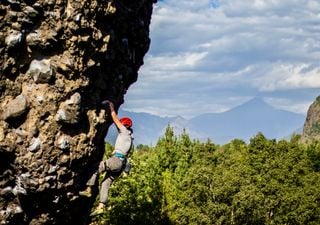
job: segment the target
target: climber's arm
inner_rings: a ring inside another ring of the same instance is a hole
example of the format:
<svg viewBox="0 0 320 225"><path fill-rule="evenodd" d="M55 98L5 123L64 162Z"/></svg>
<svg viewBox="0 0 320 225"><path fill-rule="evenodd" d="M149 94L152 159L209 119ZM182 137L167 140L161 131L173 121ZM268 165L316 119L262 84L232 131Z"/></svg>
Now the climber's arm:
<svg viewBox="0 0 320 225"><path fill-rule="evenodd" d="M124 127L123 126L118 117L116 112L115 112L113 103L109 101L109 105L112 119L113 121L117 127L118 128L120 129L120 127Z"/></svg>

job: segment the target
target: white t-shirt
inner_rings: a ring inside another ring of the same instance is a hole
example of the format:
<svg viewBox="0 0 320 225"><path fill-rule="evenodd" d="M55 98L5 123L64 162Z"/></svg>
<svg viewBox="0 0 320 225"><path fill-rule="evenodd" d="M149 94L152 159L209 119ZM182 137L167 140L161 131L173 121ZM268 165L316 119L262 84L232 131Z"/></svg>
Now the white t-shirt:
<svg viewBox="0 0 320 225"><path fill-rule="evenodd" d="M132 132L125 127L126 126L121 126L118 131L119 131L119 133L116 140L114 148L114 153L117 152L122 154L125 156L127 156L130 151L132 145L133 137Z"/></svg>

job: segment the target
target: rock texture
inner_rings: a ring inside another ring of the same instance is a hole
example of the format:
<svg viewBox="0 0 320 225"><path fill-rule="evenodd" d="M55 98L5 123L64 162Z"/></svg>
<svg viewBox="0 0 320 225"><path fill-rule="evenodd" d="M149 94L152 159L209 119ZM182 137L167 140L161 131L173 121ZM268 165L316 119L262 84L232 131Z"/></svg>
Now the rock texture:
<svg viewBox="0 0 320 225"><path fill-rule="evenodd" d="M149 47L149 26L154 0L93 0L89 1L75 0L1 0L0 5L0 153L0 224L86 224L86 218L93 201L79 196L78 191L83 188L88 177L87 169L101 158L104 150L103 141L106 132L111 122L107 111L100 104L102 100L109 99L115 102L116 108L123 103L123 97L130 85L137 80L137 73L143 62L143 58Z"/></svg>
<svg viewBox="0 0 320 225"><path fill-rule="evenodd" d="M309 108L307 113L307 117L304 126L303 133L302 137L304 141L305 140L320 139L320 97L319 95Z"/></svg>

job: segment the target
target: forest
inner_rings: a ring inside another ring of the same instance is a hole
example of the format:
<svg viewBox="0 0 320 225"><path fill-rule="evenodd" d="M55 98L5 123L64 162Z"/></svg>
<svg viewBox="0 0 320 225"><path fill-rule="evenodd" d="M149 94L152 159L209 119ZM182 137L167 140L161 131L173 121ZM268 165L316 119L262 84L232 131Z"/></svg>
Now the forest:
<svg viewBox="0 0 320 225"><path fill-rule="evenodd" d="M280 140L268 139L261 133L256 134L248 143L238 139L233 140L225 145L217 145L212 141L201 142L197 140L191 140L188 134L175 135L172 128L168 126L166 131L154 147L139 145L135 148L130 158L132 168L129 174L123 174L114 184L111 189L106 213L93 218L93 224L124 225L214 225L277 224L290 225L297 224L320 225L320 142L301 143L299 134L292 136L290 140ZM106 144L106 155L110 155L113 146Z"/></svg>

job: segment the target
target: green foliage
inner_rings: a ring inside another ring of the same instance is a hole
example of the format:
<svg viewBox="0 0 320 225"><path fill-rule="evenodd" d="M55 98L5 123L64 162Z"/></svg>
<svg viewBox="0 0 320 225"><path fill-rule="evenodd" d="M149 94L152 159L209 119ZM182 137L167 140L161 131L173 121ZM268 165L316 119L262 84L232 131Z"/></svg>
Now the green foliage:
<svg viewBox="0 0 320 225"><path fill-rule="evenodd" d="M301 224L320 225L320 142L315 142L308 144L299 144L299 136L292 137L290 141L282 140L269 140L261 132L252 138L248 144L241 140L236 139L222 146L216 145L209 140L203 144L197 140L191 140L188 134L184 133L179 136L174 135L173 129L168 127L164 136L160 138L155 147L139 146L134 152L131 160L133 167L130 175L124 176L115 182L110 193L110 199L108 203L111 208L107 213L98 219L104 225L106 220L109 225L125 224L140 225L154 225L158 224L169 225L189 225L224 224L228 225L261 224Z"/></svg>
<svg viewBox="0 0 320 225"><path fill-rule="evenodd" d="M311 162L312 168L313 166L314 171L319 172L320 172L320 142L318 141L314 141L314 142L310 144L307 148L307 154Z"/></svg>

